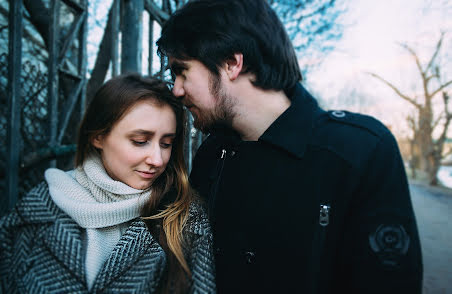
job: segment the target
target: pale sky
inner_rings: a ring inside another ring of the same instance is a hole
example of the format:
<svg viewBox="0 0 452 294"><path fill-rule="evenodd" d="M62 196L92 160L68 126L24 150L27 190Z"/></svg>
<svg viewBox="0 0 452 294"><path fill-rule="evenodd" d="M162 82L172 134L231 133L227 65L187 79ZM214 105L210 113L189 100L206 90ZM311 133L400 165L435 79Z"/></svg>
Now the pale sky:
<svg viewBox="0 0 452 294"><path fill-rule="evenodd" d="M442 31L447 31L440 56L444 65L443 74L448 80L452 79L452 73L451 68L452 62L450 53L452 49L452 6L451 1L434 1L433 8L428 9L430 1L426 0L350 0L348 11L342 18L346 25L343 35L336 48L325 60L319 69L309 74L306 84L316 95L320 97L325 107L348 109L361 112L363 111L377 117L402 135L406 134L406 127L405 118L408 112L412 111L411 106L400 98L390 89L381 82L370 76L365 72L373 72L390 81L406 93L410 94L421 89L419 75L412 58L398 43L406 43L420 55L421 61L427 62L430 57ZM370 106L349 106L345 100L348 92L353 90L368 101L361 102Z"/></svg>

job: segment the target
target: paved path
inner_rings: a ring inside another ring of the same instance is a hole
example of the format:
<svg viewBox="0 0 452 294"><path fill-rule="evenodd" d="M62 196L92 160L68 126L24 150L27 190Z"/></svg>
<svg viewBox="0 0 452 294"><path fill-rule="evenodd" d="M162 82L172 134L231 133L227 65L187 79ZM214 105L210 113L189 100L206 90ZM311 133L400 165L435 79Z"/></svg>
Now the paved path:
<svg viewBox="0 0 452 294"><path fill-rule="evenodd" d="M413 205L418 225L422 249L424 265L424 294L452 294L452 191L445 189L428 187L419 183L411 182L410 187Z"/></svg>

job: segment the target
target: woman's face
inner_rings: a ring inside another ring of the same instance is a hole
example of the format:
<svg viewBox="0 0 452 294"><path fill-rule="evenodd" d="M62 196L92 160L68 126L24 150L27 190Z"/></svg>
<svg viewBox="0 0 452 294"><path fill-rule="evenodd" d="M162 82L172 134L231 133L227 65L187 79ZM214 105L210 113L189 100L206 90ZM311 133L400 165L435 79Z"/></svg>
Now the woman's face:
<svg viewBox="0 0 452 294"><path fill-rule="evenodd" d="M163 173L171 156L172 144L176 134L176 117L170 106L166 105L160 105L147 101L140 101L131 107L126 113L113 127L110 133L105 136L98 136L92 142L95 147L101 150L101 156L103 164L108 174L115 180L120 181L136 189L145 189L151 186L154 181Z"/></svg>

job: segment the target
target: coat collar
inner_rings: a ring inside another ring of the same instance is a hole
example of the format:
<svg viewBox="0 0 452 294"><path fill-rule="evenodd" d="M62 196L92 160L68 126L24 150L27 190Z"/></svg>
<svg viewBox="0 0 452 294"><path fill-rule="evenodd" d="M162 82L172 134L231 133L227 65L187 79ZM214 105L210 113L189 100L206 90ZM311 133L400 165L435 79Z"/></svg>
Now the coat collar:
<svg viewBox="0 0 452 294"><path fill-rule="evenodd" d="M134 288L147 289L157 287L157 283L162 275L166 261L166 255L161 247L148 230L144 222L140 219L136 219L121 237L119 241L104 264L97 276L92 289L93 293L102 292L107 288L110 288L110 284L119 281L121 277L129 277L130 281L126 280L121 282L125 285L130 282Z"/></svg>
<svg viewBox="0 0 452 294"><path fill-rule="evenodd" d="M318 107L317 101L307 91L301 84L297 84L290 92L286 93L291 101L290 107L277 118L261 136L257 141L268 143L283 149L298 158L302 158L312 134L315 116L324 111ZM239 134L229 128L216 126L213 130L212 135L216 137L223 145L236 145L240 140Z"/></svg>
<svg viewBox="0 0 452 294"><path fill-rule="evenodd" d="M302 158L306 149L307 144L311 137L315 114L320 110L316 101L300 84L297 84L293 90L293 94L290 98L291 104L289 108L275 120L259 139L261 141L280 147L299 158Z"/></svg>
<svg viewBox="0 0 452 294"><path fill-rule="evenodd" d="M86 285L86 280L84 270L84 256L82 236L82 230L70 217L62 213L54 220L56 221L45 230L42 238L45 248L50 251L51 255L52 255L68 268L68 270L81 284ZM59 271L54 274L61 274L61 272Z"/></svg>

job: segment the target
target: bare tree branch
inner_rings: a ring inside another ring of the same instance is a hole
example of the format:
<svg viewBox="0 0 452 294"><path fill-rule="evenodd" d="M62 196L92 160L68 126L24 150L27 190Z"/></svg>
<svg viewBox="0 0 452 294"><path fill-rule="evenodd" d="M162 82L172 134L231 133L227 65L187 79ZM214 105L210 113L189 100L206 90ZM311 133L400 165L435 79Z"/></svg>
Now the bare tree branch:
<svg viewBox="0 0 452 294"><path fill-rule="evenodd" d="M441 36L436 46L436 48L433 55L432 56L425 70L426 72L430 69L434 62L434 61L436 58L441 47L444 35L444 31L443 33L442 31Z"/></svg>
<svg viewBox="0 0 452 294"><path fill-rule="evenodd" d="M369 72L367 73L378 79L384 83L392 89L393 89L396 94L413 105L417 108L420 109L421 107L421 105L419 104L413 99L402 93L401 92L398 88L391 83L386 80L378 75L374 73Z"/></svg>
<svg viewBox="0 0 452 294"><path fill-rule="evenodd" d="M430 97L428 88L428 84L430 80L426 78L428 71L428 69L423 70L422 67L421 63L418 56L414 50L406 44L402 44L400 45L408 51L409 51L415 60L417 66L421 77L424 91L424 95L425 103L426 104L430 103Z"/></svg>
<svg viewBox="0 0 452 294"><path fill-rule="evenodd" d="M419 71L420 72L423 79L424 81L425 79L425 72L427 72L423 70L422 67L421 63L415 51L410 47L406 44L401 43L403 44L399 44L410 53L415 60L417 66Z"/></svg>
<svg viewBox="0 0 452 294"><path fill-rule="evenodd" d="M432 125L432 129L435 129L438 125L441 120L446 118L447 115L445 114L447 113L441 112L433 123Z"/></svg>
<svg viewBox="0 0 452 294"><path fill-rule="evenodd" d="M432 93L431 92L431 97L433 97L439 92L446 88L448 86L452 84L452 80L451 80L447 82L442 85L436 90Z"/></svg>
<svg viewBox="0 0 452 294"><path fill-rule="evenodd" d="M439 75L436 73L433 74L425 77L426 83L430 82L431 79L435 78L439 79Z"/></svg>

